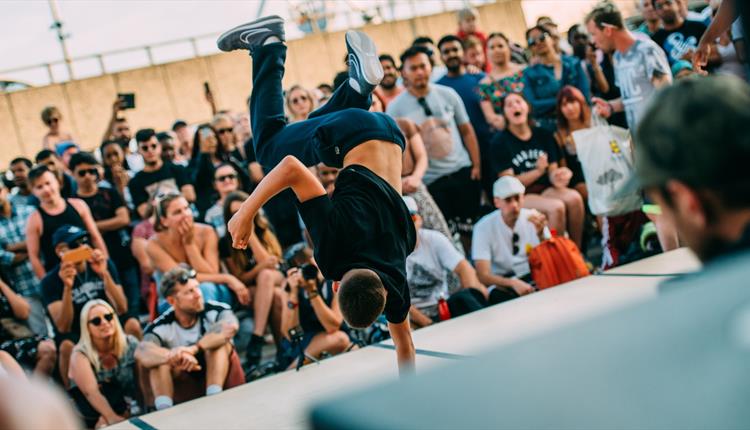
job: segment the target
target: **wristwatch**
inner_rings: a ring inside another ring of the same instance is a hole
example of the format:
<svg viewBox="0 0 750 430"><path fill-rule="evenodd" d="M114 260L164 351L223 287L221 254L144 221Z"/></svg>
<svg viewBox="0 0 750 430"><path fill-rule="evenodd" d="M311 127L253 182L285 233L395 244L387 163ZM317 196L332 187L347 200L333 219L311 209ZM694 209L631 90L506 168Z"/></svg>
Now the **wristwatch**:
<svg viewBox="0 0 750 430"><path fill-rule="evenodd" d="M287 305L288 309L293 310L297 308L299 304L294 302L290 300L287 303Z"/></svg>

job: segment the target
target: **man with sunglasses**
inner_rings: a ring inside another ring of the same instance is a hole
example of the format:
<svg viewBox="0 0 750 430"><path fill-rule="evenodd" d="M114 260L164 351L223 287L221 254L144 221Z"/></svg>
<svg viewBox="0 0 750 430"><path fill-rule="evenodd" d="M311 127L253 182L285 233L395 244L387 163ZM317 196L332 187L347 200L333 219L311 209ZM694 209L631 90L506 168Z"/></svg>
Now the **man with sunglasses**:
<svg viewBox="0 0 750 430"><path fill-rule="evenodd" d="M198 389L205 389L205 395L217 394L223 390L245 382L232 341L239 328L238 320L227 304L211 301L204 301L194 270L184 264L166 272L161 281L160 292L172 307L146 327L144 337L135 354L136 360L148 372L155 399L155 406L158 411L170 407L176 402L185 401L199 396Z"/></svg>
<svg viewBox="0 0 750 430"><path fill-rule="evenodd" d="M165 162L162 158L162 148L156 137L154 129L141 129L136 134L139 151L143 158L144 162L143 170L139 171L129 182L128 187L138 214L142 218L146 218L149 197L154 195L156 190L163 192L170 190L181 192L184 197L190 202L194 202L196 198L195 190L189 179L185 169L170 162Z"/></svg>
<svg viewBox="0 0 750 430"><path fill-rule="evenodd" d="M109 187L100 187L98 183L100 176L100 165L93 155L87 152L76 153L71 157L70 168L78 185L77 197L84 201L88 206L105 243L116 268L128 301L128 315L137 318L140 307L140 283L137 263L130 249L131 237L128 228L130 221L130 213L123 199L116 189Z"/></svg>
<svg viewBox="0 0 750 430"><path fill-rule="evenodd" d="M523 208L525 188L515 176L502 176L493 185L494 204L497 210L483 217L474 227L474 238L472 244L472 254L480 281L486 285L490 285L511 294L525 295L535 290L527 281L531 277L527 254L528 248L538 246L549 234L546 218L536 210Z"/></svg>
<svg viewBox="0 0 750 430"><path fill-rule="evenodd" d="M55 330L55 338L59 346L61 375L66 382L70 355L80 336L80 314L87 301L94 299L101 299L111 304L120 317L126 333L140 338L142 332L139 321L135 318L127 317L128 305L126 296L120 283L116 267L100 250L92 249L89 258L74 262L60 261L42 280L41 286L43 300ZM90 237L86 231L74 225L63 225L54 232L51 239L51 245L58 257L62 258L67 253L82 247L89 247Z"/></svg>

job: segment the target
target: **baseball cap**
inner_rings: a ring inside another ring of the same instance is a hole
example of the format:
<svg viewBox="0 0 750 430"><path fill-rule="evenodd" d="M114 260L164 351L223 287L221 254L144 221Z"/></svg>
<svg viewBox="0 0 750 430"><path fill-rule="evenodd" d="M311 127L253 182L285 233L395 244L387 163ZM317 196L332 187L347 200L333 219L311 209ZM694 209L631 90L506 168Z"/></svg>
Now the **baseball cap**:
<svg viewBox="0 0 750 430"><path fill-rule="evenodd" d="M419 214L419 210L418 205L416 201L413 197L409 196L402 196L402 198L406 206L409 211L410 215L415 215Z"/></svg>
<svg viewBox="0 0 750 430"><path fill-rule="evenodd" d="M639 187L650 187L664 185L669 179L675 179L694 187L720 187L726 190L750 182L747 167L750 162L750 87L738 78L730 76L712 76L684 79L658 92L654 97L645 111L635 136L635 169Z"/></svg>
<svg viewBox="0 0 750 430"><path fill-rule="evenodd" d="M511 196L524 194L525 188L523 184L515 176L503 176L496 180L493 186L493 196L497 198L504 199Z"/></svg>
<svg viewBox="0 0 750 430"><path fill-rule="evenodd" d="M66 152L64 151L66 151L71 148L78 148L78 145L71 141L64 141L57 144L56 144L55 148L55 152L59 158L60 157Z"/></svg>
<svg viewBox="0 0 750 430"><path fill-rule="evenodd" d="M58 244L63 243L69 244L79 239L88 235L87 231L73 225L63 225L56 230L53 234L52 239L52 244L55 248Z"/></svg>

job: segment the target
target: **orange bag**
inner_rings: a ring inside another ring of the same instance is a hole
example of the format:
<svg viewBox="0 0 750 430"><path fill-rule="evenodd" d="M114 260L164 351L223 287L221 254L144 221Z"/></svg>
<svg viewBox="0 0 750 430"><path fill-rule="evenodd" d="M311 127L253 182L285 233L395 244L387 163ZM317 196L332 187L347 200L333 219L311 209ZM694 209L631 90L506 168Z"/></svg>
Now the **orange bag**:
<svg viewBox="0 0 750 430"><path fill-rule="evenodd" d="M544 289L590 275L589 270L579 250L573 241L567 238L557 236L545 241L530 251L528 257L532 277L538 289Z"/></svg>

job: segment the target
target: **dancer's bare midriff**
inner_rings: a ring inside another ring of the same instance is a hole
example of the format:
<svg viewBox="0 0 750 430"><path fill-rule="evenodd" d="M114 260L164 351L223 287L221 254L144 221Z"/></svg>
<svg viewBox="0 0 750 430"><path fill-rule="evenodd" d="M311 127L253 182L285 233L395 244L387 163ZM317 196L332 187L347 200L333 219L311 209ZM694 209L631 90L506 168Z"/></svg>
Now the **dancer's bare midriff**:
<svg viewBox="0 0 750 430"><path fill-rule="evenodd" d="M368 140L356 146L347 153L344 158L344 167L355 164L364 166L372 171L389 183L398 193L402 192L401 174L402 166L402 151L400 147L392 142L381 140Z"/></svg>

